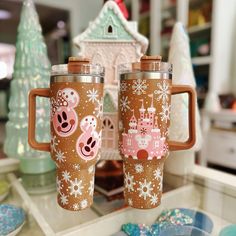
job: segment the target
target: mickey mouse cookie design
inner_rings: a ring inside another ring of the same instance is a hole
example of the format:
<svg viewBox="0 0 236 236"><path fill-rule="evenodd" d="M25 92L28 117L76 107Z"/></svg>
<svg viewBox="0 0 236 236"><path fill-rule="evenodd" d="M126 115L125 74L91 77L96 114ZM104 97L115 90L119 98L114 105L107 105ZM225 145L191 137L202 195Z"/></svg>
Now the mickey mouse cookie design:
<svg viewBox="0 0 236 236"><path fill-rule="evenodd" d="M101 132L98 134L96 130L95 130L97 126L97 121L95 116L90 115L85 117L81 120L80 127L83 132L80 136L77 141L76 148L78 154L82 159L86 160L90 160L96 157L96 156L101 145Z"/></svg>
<svg viewBox="0 0 236 236"><path fill-rule="evenodd" d="M51 100L51 118L55 132L60 136L63 137L67 137L74 133L78 125L78 120L77 115L74 109L78 104L79 102L79 96L77 92L73 89L69 88L64 88L66 89L60 90L59 90L57 94L56 101L53 97Z"/></svg>

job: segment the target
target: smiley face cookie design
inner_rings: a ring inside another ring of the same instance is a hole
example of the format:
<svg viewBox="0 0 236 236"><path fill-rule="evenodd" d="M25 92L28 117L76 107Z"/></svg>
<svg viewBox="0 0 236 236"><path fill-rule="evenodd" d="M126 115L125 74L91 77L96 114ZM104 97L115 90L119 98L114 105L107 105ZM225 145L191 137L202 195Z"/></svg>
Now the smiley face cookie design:
<svg viewBox="0 0 236 236"><path fill-rule="evenodd" d="M85 117L81 120L80 127L83 132L78 139L76 145L76 149L78 154L82 159L86 160L90 160L96 157L96 156L101 145L101 134L98 134L96 130L95 130L97 126L97 121L95 116L90 115Z"/></svg>
<svg viewBox="0 0 236 236"><path fill-rule="evenodd" d="M74 133L78 125L78 120L77 115L74 109L78 104L79 102L79 96L77 92L73 89L69 88L66 88L62 90L59 90L57 94L56 101L53 97L51 100L51 118L55 132L61 137L67 137Z"/></svg>

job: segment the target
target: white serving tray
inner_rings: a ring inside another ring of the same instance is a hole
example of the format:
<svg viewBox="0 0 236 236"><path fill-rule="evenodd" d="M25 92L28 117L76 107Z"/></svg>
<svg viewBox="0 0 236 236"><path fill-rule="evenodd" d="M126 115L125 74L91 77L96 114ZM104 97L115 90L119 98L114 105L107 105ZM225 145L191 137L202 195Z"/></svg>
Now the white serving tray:
<svg viewBox="0 0 236 236"><path fill-rule="evenodd" d="M139 210L130 208L126 208L101 217L91 208L81 212L71 212L64 210L56 204L56 193L30 196L13 173L7 174L7 177L13 187L13 196L18 195L17 199L17 203L23 206L28 213L29 217L28 221L19 235L50 235L77 235L90 236L96 234L96 236L102 236L111 235L119 231L122 225L129 222L138 223L152 224L156 219L162 210L177 207L184 207L199 210L205 212L210 216L214 223L214 230L212 235L218 235L221 229L231 223L236 223L236 187L234 183L236 183L236 178L226 174L221 175L221 172L215 171L208 173L209 169L196 166L193 175L187 178L180 178L176 176L167 176L165 181L173 183L177 186L186 183L183 186L163 194L161 207L150 210Z"/></svg>

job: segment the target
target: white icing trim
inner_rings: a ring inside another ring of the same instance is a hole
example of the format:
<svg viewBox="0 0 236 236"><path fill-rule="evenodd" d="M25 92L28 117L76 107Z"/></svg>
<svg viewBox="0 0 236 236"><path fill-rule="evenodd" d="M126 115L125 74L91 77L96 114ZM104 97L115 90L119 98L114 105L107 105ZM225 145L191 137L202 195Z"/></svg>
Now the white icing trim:
<svg viewBox="0 0 236 236"><path fill-rule="evenodd" d="M133 30L132 27L129 26L128 22L125 18L117 5L114 1L107 1L104 5L100 12L98 16L94 21L93 23L89 24L89 27L81 34L77 36L73 39L73 43L77 46L79 46L82 42L84 38L88 36L88 35L95 26L92 26L100 23L100 20L109 8L118 16L125 30L141 45L141 52L143 55L146 51L148 47L148 39L136 31ZM135 53L139 54L138 52Z"/></svg>

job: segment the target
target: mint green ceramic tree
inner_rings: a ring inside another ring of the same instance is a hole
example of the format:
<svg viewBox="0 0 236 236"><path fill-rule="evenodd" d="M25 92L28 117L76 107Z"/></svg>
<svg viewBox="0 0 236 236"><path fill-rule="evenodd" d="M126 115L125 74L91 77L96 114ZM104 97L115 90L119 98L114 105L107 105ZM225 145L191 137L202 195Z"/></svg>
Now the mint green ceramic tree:
<svg viewBox="0 0 236 236"><path fill-rule="evenodd" d="M4 150L8 157L20 158L21 162L21 170L26 173L35 173L46 172L54 168L48 153L37 151L29 147L28 142L28 94L31 89L38 88L48 87L50 79L50 63L47 54L47 50L42 35L42 31L34 4L32 0L25 0L23 4L20 21L18 28L18 32L16 46L16 55L15 59L13 79L11 83L11 95L9 103L9 120L6 126L6 138L4 146ZM50 138L49 124L49 101L40 97L37 101L37 108L36 137L38 141L49 142Z"/></svg>

